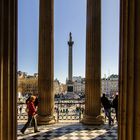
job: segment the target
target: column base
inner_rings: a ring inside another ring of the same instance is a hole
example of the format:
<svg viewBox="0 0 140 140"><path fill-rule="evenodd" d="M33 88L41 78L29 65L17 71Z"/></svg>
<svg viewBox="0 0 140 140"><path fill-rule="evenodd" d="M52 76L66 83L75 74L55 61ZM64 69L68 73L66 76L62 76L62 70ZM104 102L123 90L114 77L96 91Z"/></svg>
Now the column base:
<svg viewBox="0 0 140 140"><path fill-rule="evenodd" d="M96 117L94 116L92 116L84 115L83 120L82 118L81 123L85 124L94 125L99 125L104 124L104 117L100 115Z"/></svg>
<svg viewBox="0 0 140 140"><path fill-rule="evenodd" d="M53 116L44 116L38 115L37 120L37 124L40 125L47 125L56 123L55 117Z"/></svg>

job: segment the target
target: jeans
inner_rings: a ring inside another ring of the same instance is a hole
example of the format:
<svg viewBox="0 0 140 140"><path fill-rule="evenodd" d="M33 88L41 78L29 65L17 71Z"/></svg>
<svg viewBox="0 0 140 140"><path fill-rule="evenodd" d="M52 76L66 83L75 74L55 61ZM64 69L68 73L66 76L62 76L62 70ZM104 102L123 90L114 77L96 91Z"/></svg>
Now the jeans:
<svg viewBox="0 0 140 140"><path fill-rule="evenodd" d="M22 132L26 132L25 131L27 128L31 123L33 120L34 128L34 132L38 131L37 126L37 121L35 116L28 115L28 121L27 122L21 130Z"/></svg>
<svg viewBox="0 0 140 140"><path fill-rule="evenodd" d="M113 123L113 119L111 117L111 109L104 109L105 111L105 115L108 117L109 121L109 125L111 125L111 120Z"/></svg>

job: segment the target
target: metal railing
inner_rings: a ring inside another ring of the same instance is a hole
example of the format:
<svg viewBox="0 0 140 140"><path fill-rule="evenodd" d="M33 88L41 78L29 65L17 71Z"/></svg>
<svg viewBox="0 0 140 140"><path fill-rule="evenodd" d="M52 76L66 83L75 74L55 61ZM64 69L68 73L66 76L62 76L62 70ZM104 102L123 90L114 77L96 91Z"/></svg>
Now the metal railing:
<svg viewBox="0 0 140 140"><path fill-rule="evenodd" d="M58 121L80 121L83 117L84 112L85 108L85 104L84 100L56 100L55 102L54 113L54 114L56 121L60 122ZM27 114L25 110L26 106L26 104L22 104L23 107L21 113L19 109L18 110L17 119L21 121L22 120L27 120L28 118ZM105 115L104 110L105 109L101 108L101 113L104 117L105 119L105 123L108 120L106 116ZM113 108L111 110L113 119L115 120L115 112Z"/></svg>
<svg viewBox="0 0 140 140"><path fill-rule="evenodd" d="M61 100L56 102L55 103L55 107L56 117L57 121L66 120L78 120L80 121L83 117L83 116L85 105L84 101L76 100Z"/></svg>
<svg viewBox="0 0 140 140"><path fill-rule="evenodd" d="M79 121L83 118L84 108L85 110L85 105L84 101L80 100L57 100L55 101L54 114L55 118L57 121L70 120L75 120ZM25 110L26 106L26 104L22 104L23 108L22 106L22 110L21 112L18 107L18 111L17 118L19 120L27 120L28 118L27 114Z"/></svg>

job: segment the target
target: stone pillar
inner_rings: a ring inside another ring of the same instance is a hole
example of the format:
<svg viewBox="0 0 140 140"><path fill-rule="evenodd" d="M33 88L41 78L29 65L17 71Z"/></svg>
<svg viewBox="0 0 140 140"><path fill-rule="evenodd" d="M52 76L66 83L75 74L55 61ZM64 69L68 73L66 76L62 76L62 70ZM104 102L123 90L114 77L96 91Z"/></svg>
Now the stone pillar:
<svg viewBox="0 0 140 140"><path fill-rule="evenodd" d="M40 0L40 10L39 29L39 58L38 75L39 73L38 80L39 95L40 101L39 108L38 115L39 113L38 120L38 124L48 124L55 123L55 120L53 115L54 111L54 99L53 88L54 70L54 26L54 21L53 17L54 11L54 1L52 0Z"/></svg>
<svg viewBox="0 0 140 140"><path fill-rule="evenodd" d="M140 138L140 86L140 13L140 1L138 0L123 0L119 2L121 2L120 13L120 51L119 72L119 106L119 128L118 139L121 140L139 140Z"/></svg>
<svg viewBox="0 0 140 140"><path fill-rule="evenodd" d="M68 72L69 70L68 75L69 78L67 79L70 80L72 83L72 71L73 73L72 69L73 65L72 64L72 46L69 46L69 67Z"/></svg>
<svg viewBox="0 0 140 140"><path fill-rule="evenodd" d="M68 62L69 60L68 65L68 80L71 84L72 83L73 71L73 50L72 52L74 41L72 41L72 34L70 31L68 44L69 48L69 53Z"/></svg>
<svg viewBox="0 0 140 140"><path fill-rule="evenodd" d="M16 81L17 64L16 59L17 61L17 0L12 0L14 1L8 0L1 0L0 3L0 63L1 61L0 70L0 140L16 140L17 121L16 114L17 114L16 109L17 108L16 103L17 92L16 91L17 79Z"/></svg>
<svg viewBox="0 0 140 140"><path fill-rule="evenodd" d="M101 0L87 0L87 16L86 43L86 74L85 93L86 94L85 101L85 114L83 119L82 122L86 124L102 124L103 122L103 121L100 116L99 118L101 106L100 100L101 82Z"/></svg>
<svg viewBox="0 0 140 140"><path fill-rule="evenodd" d="M73 50L72 52L73 48L74 41L72 41L72 34L70 31L69 35L69 39L68 44L69 48L68 63L68 74L67 89L67 94L72 94L69 96L72 96L73 92L74 88L73 90L73 79L72 81L73 73Z"/></svg>

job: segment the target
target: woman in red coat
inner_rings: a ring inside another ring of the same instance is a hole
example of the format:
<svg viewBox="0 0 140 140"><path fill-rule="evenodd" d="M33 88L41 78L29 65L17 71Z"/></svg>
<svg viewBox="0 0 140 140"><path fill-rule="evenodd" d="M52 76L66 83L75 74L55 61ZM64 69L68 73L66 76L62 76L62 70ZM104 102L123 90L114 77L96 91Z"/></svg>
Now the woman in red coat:
<svg viewBox="0 0 140 140"><path fill-rule="evenodd" d="M39 132L37 128L37 122L36 117L37 113L36 115L36 109L34 105L35 97L36 96L31 96L29 101L27 102L28 116L28 121L27 122L21 130L21 132L23 135L25 131L32 121L33 121L34 126L34 130L35 134L37 132Z"/></svg>

